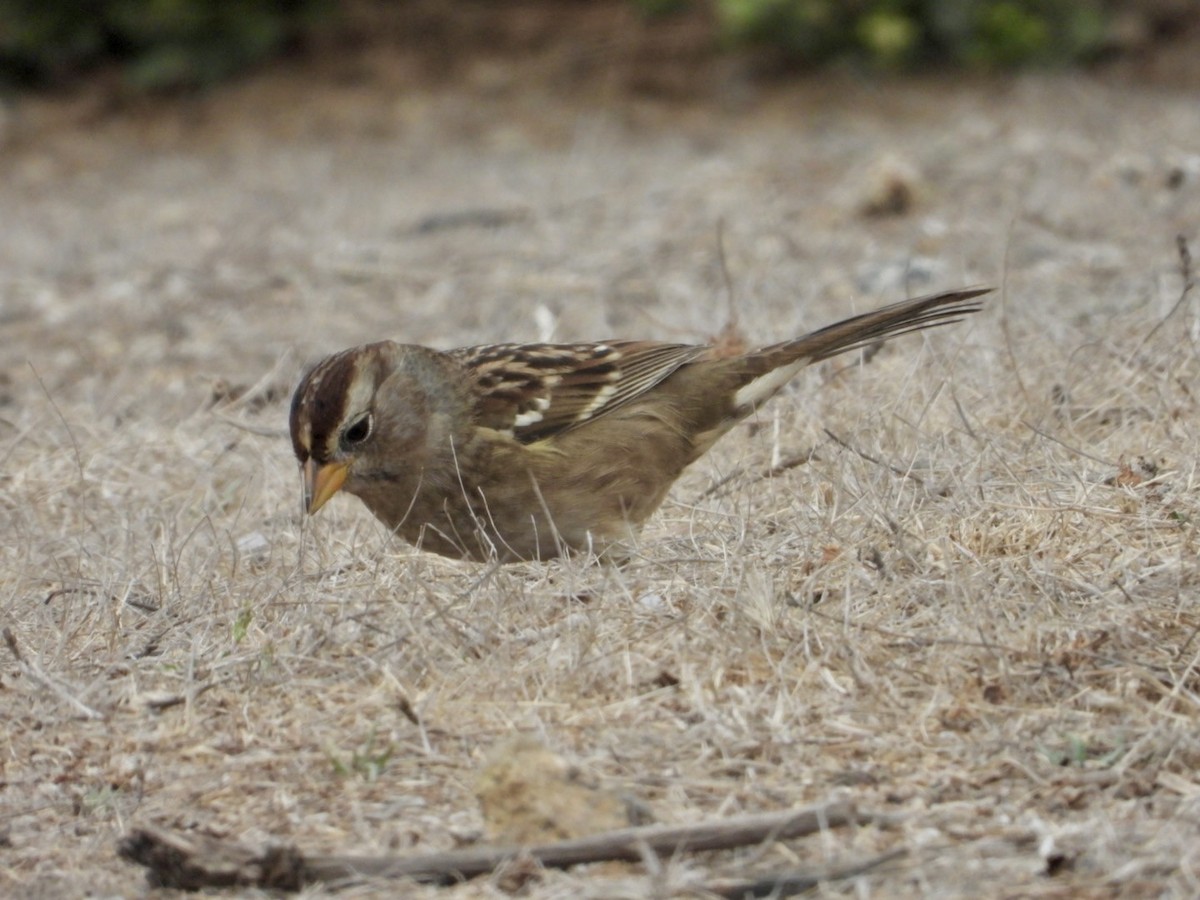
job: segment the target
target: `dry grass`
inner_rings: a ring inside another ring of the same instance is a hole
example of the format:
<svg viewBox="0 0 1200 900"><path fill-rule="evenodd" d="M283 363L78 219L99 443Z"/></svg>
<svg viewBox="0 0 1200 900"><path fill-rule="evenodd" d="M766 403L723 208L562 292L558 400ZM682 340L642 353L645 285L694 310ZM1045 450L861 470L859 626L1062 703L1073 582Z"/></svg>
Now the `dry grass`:
<svg viewBox="0 0 1200 900"><path fill-rule="evenodd" d="M314 849L376 853L453 846L482 827L472 784L490 746L529 732L672 822L848 797L895 820L752 853L675 861L648 875L632 865L549 873L526 889L534 897L662 897L717 873L842 863L903 846L906 859L822 893L841 896L1191 896L1200 891L1200 665L1197 298L1169 314L1182 291L1172 239L1195 232L1200 134L1192 97L1048 77L1021 84L860 90L773 95L751 115L502 97L478 107L468 92L394 97L369 85L308 92L315 125L288 111L293 89L266 81L202 103L194 116L36 129L6 149L0 203L23 218L0 242L0 614L29 665L0 662L0 893L25 896L136 895L143 876L114 857L115 840L135 821ZM743 327L756 339L775 339L917 290L986 280L1003 288L978 321L895 343L863 365L846 359L818 368L686 475L645 535L642 557L617 572L572 562L491 569L416 554L391 539L349 498L305 522L282 425L288 389L304 358L384 333L444 345L503 338L629 334L700 337L717 332L725 315L715 236L720 218ZM915 210L902 218L860 219L861 179L887 147L924 175ZM518 212L506 225L413 230L429 216L470 207ZM450 889L411 889L410 896L498 896L501 886L485 879ZM260 388L239 400L210 403L215 379ZM342 896L385 896L390 888L367 883Z"/></svg>

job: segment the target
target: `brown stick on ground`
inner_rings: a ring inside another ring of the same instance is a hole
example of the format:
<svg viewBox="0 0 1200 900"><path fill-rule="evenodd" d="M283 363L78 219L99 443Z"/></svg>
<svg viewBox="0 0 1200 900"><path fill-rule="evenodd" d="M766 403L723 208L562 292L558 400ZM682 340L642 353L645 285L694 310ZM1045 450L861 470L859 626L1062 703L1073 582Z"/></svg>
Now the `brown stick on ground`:
<svg viewBox="0 0 1200 900"><path fill-rule="evenodd" d="M297 890L306 884L355 881L364 878L412 878L421 882L449 883L483 874L518 856L531 858L544 866L556 868L606 860L640 861L647 850L663 854L726 849L806 835L823 829L849 824L855 819L854 806L844 801L826 805L765 814L755 814L684 826L661 825L629 828L535 847L483 846L411 857L307 856L294 847L274 847L260 853L233 842L150 827L135 829L122 839L117 852L122 858L147 867L152 885L192 890L208 887L250 886L282 890Z"/></svg>

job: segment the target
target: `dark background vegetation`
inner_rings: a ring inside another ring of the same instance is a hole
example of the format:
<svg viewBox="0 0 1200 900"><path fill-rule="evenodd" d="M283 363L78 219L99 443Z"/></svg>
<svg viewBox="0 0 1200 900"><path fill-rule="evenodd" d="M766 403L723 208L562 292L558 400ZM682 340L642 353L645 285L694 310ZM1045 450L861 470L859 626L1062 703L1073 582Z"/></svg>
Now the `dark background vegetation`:
<svg viewBox="0 0 1200 900"><path fill-rule="evenodd" d="M618 3L572 0L458 0L451 2L352 0L103 0L0 0L0 80L10 85L57 86L100 72L115 74L120 87L134 91L203 87L287 53L302 54L386 30L435 45L449 33L473 31L486 42L491 31L510 32L512 17L540 23L523 36L532 41L557 28L570 28L585 8L604 7L629 14L628 33L634 37L648 29L672 29L688 21L691 54L749 53L786 67L836 63L881 70L906 70L948 65L987 70L1017 66L1082 64L1108 55L1139 52L1185 25L1192 4L1184 0L809 0L622 0Z"/></svg>

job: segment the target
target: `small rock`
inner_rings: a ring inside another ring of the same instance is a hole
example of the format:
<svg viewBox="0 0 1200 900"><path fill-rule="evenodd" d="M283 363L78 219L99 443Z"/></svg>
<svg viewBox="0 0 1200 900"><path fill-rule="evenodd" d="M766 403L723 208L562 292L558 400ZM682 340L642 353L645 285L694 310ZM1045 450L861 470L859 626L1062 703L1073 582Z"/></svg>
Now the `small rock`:
<svg viewBox="0 0 1200 900"><path fill-rule="evenodd" d="M260 531L255 531L238 538L236 542L236 546L239 553L248 556L252 556L264 554L269 548L270 544L267 538Z"/></svg>
<svg viewBox="0 0 1200 900"><path fill-rule="evenodd" d="M912 211L923 191L923 180L916 166L898 157L886 156L877 161L867 172L860 186L861 194L858 209L862 215L873 217L902 216Z"/></svg>
<svg viewBox="0 0 1200 900"><path fill-rule="evenodd" d="M496 842L532 845L573 838L626 827L634 823L633 807L622 795L593 784L574 766L533 737L520 736L501 744L490 753L476 780L475 791L489 836Z"/></svg>

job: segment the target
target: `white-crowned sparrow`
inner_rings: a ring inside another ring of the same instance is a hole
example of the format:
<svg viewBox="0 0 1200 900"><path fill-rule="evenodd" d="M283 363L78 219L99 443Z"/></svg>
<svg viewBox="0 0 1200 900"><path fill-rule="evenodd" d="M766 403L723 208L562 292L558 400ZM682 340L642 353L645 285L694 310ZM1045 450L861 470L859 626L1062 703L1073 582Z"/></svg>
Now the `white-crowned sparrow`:
<svg viewBox="0 0 1200 900"><path fill-rule="evenodd" d="M971 288L904 301L839 322L805 336L738 355L726 355L709 346L630 340L567 344L500 344L445 351L387 341L356 347L326 358L301 378L289 411L293 448L303 470L306 511L314 513L342 488L358 496L377 517L411 543L446 556L482 560L546 559L573 550L620 556L684 468L806 366L842 352L929 327L950 323L978 310L987 288Z"/></svg>

